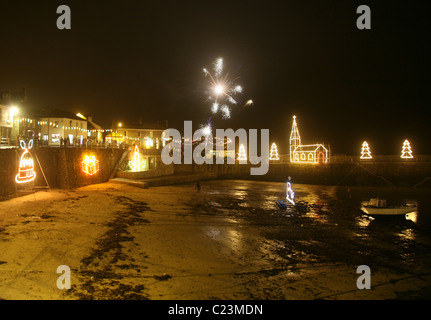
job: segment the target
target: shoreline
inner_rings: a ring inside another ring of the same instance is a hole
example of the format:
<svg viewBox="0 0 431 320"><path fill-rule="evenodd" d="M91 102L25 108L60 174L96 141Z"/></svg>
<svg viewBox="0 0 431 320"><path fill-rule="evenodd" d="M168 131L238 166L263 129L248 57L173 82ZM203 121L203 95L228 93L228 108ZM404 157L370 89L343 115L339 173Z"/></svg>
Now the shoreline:
<svg viewBox="0 0 431 320"><path fill-rule="evenodd" d="M248 211L252 216L243 216L242 211L248 183L244 182L230 191L222 187L232 185L232 181L209 180L203 184L200 194L193 190L193 184L161 186L144 189L112 182L98 184L67 191L63 190L42 191L29 195L0 202L2 214L0 222L0 299L23 299L62 300L91 299L209 300L218 299L248 300L371 299L391 299L415 297L430 286L431 276L425 272L407 273L389 269L383 265L373 270L372 290L357 290L356 285L356 266L349 263L318 259L311 253L301 253L308 245L301 249L301 241L309 238L322 244L326 242L324 234L342 231L337 237L350 241L351 233L345 226L331 222L326 224L321 237L312 231L318 227L311 216L283 218L275 211ZM70 265L72 289L66 291L56 288L56 269L60 265ZM252 182L274 194L278 194L272 183ZM298 250L291 251L286 243L292 243ZM304 193L308 185L298 189L298 195ZM299 226L305 223L313 223L306 228ZM428 297L426 291L418 298ZM227 197L228 192L238 193ZM264 217L269 212L270 221Z"/></svg>

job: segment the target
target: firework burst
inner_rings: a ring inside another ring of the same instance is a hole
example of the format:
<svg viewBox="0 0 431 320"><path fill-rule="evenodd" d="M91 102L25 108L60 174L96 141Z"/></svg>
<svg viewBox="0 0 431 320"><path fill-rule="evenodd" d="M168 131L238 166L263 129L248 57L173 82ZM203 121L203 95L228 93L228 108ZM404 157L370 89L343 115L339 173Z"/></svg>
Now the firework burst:
<svg viewBox="0 0 431 320"><path fill-rule="evenodd" d="M205 144L206 146L211 139L212 141L212 124L211 117L210 117L205 125L200 125L200 129L199 129L201 133L205 138Z"/></svg>
<svg viewBox="0 0 431 320"><path fill-rule="evenodd" d="M211 110L214 115L220 111L221 111L223 119L229 119L231 116L231 111L229 107L229 104L235 105L239 103L234 96L242 92L243 88L239 85L233 82L236 80L231 80L228 73L224 75L223 73L224 67L223 58L218 58L213 64L213 74L205 68L203 70L204 74L210 78L210 95L208 100L212 101L212 105Z"/></svg>

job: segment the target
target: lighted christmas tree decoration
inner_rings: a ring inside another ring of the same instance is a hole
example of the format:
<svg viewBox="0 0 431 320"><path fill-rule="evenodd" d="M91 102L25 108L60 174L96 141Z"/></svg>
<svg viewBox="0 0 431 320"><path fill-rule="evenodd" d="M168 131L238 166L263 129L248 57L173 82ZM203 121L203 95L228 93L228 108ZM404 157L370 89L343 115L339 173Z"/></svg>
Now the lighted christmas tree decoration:
<svg viewBox="0 0 431 320"><path fill-rule="evenodd" d="M405 159L409 159L413 158L412 151L410 144L410 142L406 139L403 144L402 149L401 158Z"/></svg>
<svg viewBox="0 0 431 320"><path fill-rule="evenodd" d="M243 144L241 144L239 148L238 159L236 160L245 160L246 162L247 158L245 148Z"/></svg>
<svg viewBox="0 0 431 320"><path fill-rule="evenodd" d="M33 140L29 140L28 147L26 144L22 139L20 143L21 148L25 150L21 156L19 164L19 170L15 180L19 184L33 181L35 179L36 175L34 168L34 164L33 159L29 151L29 149L31 149L33 145Z"/></svg>
<svg viewBox="0 0 431 320"><path fill-rule="evenodd" d="M133 161L129 161L129 165L133 172L134 171L143 171L145 170L146 162L140 160L140 154L138 146L136 144L135 148Z"/></svg>
<svg viewBox="0 0 431 320"><path fill-rule="evenodd" d="M369 145L368 144L365 140L362 145L361 155L360 159L372 159L372 157Z"/></svg>
<svg viewBox="0 0 431 320"><path fill-rule="evenodd" d="M96 174L99 170L99 162L96 158L95 156L90 156L86 155L83 161L81 162L82 166L82 171L88 175L92 175Z"/></svg>
<svg viewBox="0 0 431 320"><path fill-rule="evenodd" d="M275 143L273 143L271 147L269 160L280 160L278 153L277 147Z"/></svg>

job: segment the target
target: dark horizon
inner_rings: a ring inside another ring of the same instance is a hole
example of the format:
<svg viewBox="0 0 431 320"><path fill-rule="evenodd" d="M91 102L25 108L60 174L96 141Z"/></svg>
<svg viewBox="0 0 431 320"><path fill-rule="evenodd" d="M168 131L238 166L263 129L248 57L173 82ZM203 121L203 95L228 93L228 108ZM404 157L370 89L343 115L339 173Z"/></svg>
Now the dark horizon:
<svg viewBox="0 0 431 320"><path fill-rule="evenodd" d="M178 2L150 3L140 2L106 3L101 1L64 3L71 7L72 30L58 30L56 26L58 1L37 2L1 3L2 19L0 23L3 45L0 90L20 90L25 86L29 105L36 107L51 107L92 116L95 122L110 127L113 122L133 123L141 116L144 122L168 121L170 126L182 130L184 120L192 120L196 129L212 115L205 91L207 82L201 68L209 68L216 58L224 57L226 71L244 87L241 105L232 108L232 119L222 120L219 115L212 117L214 128L270 129L270 142L276 142L281 152L287 147L293 115L297 116L299 129L304 143L322 142L330 145L334 154L358 154L363 140L368 141L374 154L399 154L404 139L410 139L415 154L430 154L431 114L427 90L430 86L428 48L429 23L425 4L416 1L407 3L343 1L320 1L311 3L274 1L267 3L244 1L218 2ZM371 7L372 30L357 30L356 25L356 8L363 3ZM255 103L238 111L249 98Z"/></svg>

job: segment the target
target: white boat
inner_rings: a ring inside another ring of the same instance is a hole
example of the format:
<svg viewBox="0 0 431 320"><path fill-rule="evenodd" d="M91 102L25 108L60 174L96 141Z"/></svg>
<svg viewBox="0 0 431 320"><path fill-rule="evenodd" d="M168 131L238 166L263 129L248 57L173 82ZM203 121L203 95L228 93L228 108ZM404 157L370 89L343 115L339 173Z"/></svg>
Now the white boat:
<svg viewBox="0 0 431 320"><path fill-rule="evenodd" d="M402 215L417 211L417 206L411 204L407 204L399 206L388 206L385 200L376 198L372 198L369 202L364 203L361 209L368 215Z"/></svg>

